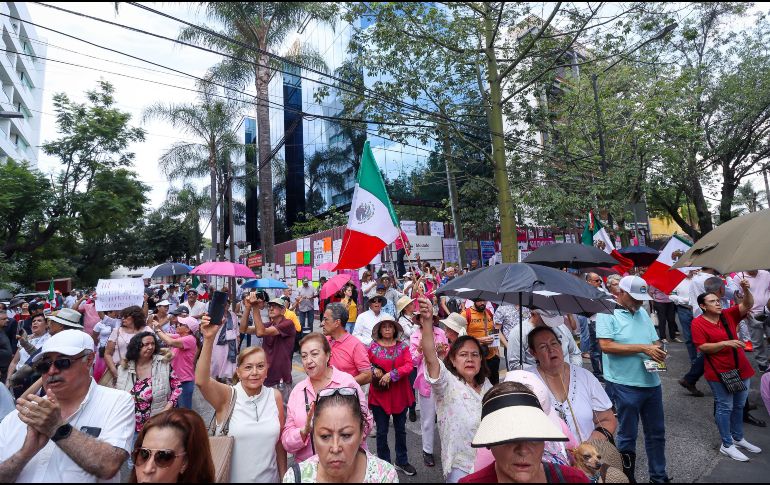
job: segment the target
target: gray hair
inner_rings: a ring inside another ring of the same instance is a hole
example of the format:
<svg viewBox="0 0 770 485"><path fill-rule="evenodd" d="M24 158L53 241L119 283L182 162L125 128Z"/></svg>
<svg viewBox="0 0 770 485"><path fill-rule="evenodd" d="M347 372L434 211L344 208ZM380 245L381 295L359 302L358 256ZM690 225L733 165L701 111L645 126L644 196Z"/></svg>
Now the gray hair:
<svg viewBox="0 0 770 485"><path fill-rule="evenodd" d="M612 274L607 277L607 286L609 287L613 282L617 282L618 284L622 278L623 277L617 274Z"/></svg>
<svg viewBox="0 0 770 485"><path fill-rule="evenodd" d="M333 302L335 303L331 303L324 308L331 311L333 320L339 320L343 326L347 324L349 318L349 314L347 308L343 304L338 302Z"/></svg>
<svg viewBox="0 0 770 485"><path fill-rule="evenodd" d="M718 277L714 276L707 279L704 283L704 291L708 293L713 293L718 294L724 287L724 283L722 279Z"/></svg>

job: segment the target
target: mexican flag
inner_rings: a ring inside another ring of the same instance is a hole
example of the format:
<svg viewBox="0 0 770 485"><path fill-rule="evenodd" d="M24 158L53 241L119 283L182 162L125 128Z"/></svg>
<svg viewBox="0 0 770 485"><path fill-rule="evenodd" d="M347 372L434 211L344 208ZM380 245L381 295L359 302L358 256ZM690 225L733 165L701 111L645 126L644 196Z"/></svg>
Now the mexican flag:
<svg viewBox="0 0 770 485"><path fill-rule="evenodd" d="M376 255L399 237L399 222L386 191L384 182L376 163L368 141L364 145L359 172L352 199L348 222L343 238L338 261L331 270L336 271L344 269L357 269L365 266L371 262Z"/></svg>
<svg viewBox="0 0 770 485"><path fill-rule="evenodd" d="M55 295L54 283L53 278L52 278L49 285L48 296L48 301L55 301L56 296Z"/></svg>
<svg viewBox="0 0 770 485"><path fill-rule="evenodd" d="M587 221L582 236L582 242L583 244L597 247L613 257L619 264L612 267L622 275L632 269L634 265L633 261L625 257L617 251L608 234L599 220L594 217L593 211L589 212Z"/></svg>
<svg viewBox="0 0 770 485"><path fill-rule="evenodd" d="M685 279L687 274L692 268L671 269L681 256L690 249L691 244L675 235L669 241L656 260L641 277L651 286L655 287L664 293L669 294Z"/></svg>

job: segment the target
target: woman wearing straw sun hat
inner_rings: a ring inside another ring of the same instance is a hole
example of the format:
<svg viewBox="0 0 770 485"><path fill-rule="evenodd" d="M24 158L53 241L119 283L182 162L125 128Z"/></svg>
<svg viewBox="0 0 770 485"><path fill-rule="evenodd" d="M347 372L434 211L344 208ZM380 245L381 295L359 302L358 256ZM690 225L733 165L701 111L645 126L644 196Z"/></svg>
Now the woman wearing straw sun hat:
<svg viewBox="0 0 770 485"><path fill-rule="evenodd" d="M372 367L373 375L368 399L376 424L377 454L380 459L391 462L390 451L387 438L391 415L394 423L396 442L396 453L395 468L410 476L416 475L416 470L408 461L406 438L406 427L407 409L414 404L414 394L408 378L413 368L408 343L398 339L404 330L389 314L376 324L372 331L372 341L367 350Z"/></svg>
<svg viewBox="0 0 770 485"><path fill-rule="evenodd" d="M446 336L450 344L451 344L460 337L467 335L467 321L465 317L458 313L450 313L447 318L439 321L440 323L444 325Z"/></svg>
<svg viewBox="0 0 770 485"><path fill-rule="evenodd" d="M504 382L497 385L485 394L482 403L481 422L471 444L475 448L486 447L490 449L495 459L494 463L461 479L459 483L555 483L590 483L584 473L574 468L543 461L543 454L546 441L567 441L567 437L551 420L542 409L538 398L526 385L515 382Z"/></svg>

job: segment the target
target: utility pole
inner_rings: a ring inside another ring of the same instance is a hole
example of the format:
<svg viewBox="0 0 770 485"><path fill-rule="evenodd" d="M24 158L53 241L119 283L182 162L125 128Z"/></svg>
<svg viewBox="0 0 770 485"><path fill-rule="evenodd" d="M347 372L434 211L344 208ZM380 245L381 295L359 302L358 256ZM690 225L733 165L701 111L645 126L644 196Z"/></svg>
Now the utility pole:
<svg viewBox="0 0 770 485"><path fill-rule="evenodd" d="M229 258L230 262L235 262L235 242L232 193L233 177L230 157L227 155L227 166L226 175L227 192L226 192L228 207L228 223L230 239L229 246ZM229 278L230 300L232 309L235 310L236 300L235 277Z"/></svg>
<svg viewBox="0 0 770 485"><path fill-rule="evenodd" d="M450 202L451 214L455 233L455 237L457 241L459 263L461 268L465 267L465 260L463 244L464 239L463 235L463 231L459 215L459 202L456 185L456 182L453 170L453 165L450 159L451 143L448 135L445 130L443 138L443 152L444 156Z"/></svg>

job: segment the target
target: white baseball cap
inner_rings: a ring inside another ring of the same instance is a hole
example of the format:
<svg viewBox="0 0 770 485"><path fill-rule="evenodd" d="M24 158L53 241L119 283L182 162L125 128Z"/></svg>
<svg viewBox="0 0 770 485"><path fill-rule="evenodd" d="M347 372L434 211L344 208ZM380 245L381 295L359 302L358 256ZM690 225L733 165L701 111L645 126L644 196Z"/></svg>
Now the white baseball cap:
<svg viewBox="0 0 770 485"><path fill-rule="evenodd" d="M551 328L556 328L564 324L564 316L555 312L539 309L534 310L534 312L540 315L542 319L547 326Z"/></svg>
<svg viewBox="0 0 770 485"><path fill-rule="evenodd" d="M648 286L645 280L637 276L626 276L621 279L618 287L627 293L636 300L641 301L648 301L653 299L648 293Z"/></svg>
<svg viewBox="0 0 770 485"><path fill-rule="evenodd" d="M94 351L94 339L81 330L64 330L49 338L43 345L41 351L33 358L33 362L38 362L46 353L57 353L68 356L75 356L86 350Z"/></svg>

